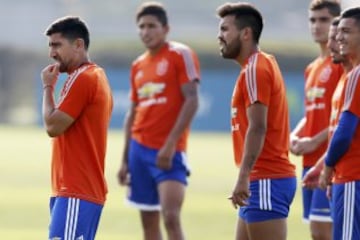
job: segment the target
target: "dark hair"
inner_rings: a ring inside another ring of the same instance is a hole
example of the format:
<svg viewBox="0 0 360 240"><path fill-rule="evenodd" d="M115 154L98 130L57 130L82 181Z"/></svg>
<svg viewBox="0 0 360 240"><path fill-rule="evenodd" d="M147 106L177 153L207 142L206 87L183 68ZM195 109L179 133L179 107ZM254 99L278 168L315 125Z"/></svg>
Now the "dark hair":
<svg viewBox="0 0 360 240"><path fill-rule="evenodd" d="M347 9L342 12L341 17L340 19L349 18L353 18L358 26L359 30L360 28L360 7L352 7L354 8L349 8Z"/></svg>
<svg viewBox="0 0 360 240"><path fill-rule="evenodd" d="M332 21L331 24L331 25L336 27L336 25L337 27L340 21L340 16L335 17Z"/></svg>
<svg viewBox="0 0 360 240"><path fill-rule="evenodd" d="M332 16L339 16L341 12L341 6L339 2L335 0L315 0L311 1L309 9L312 11L320 10L326 8Z"/></svg>
<svg viewBox="0 0 360 240"><path fill-rule="evenodd" d="M168 19L166 11L164 7L161 3L157 2L146 2L142 4L141 4L138 9L136 15L136 22L138 22L141 17L145 15L152 15L156 17L164 27L168 25Z"/></svg>
<svg viewBox="0 0 360 240"><path fill-rule="evenodd" d="M235 22L238 29L240 30L246 27L250 27L252 29L254 40L258 43L262 32L263 26L263 19L261 14L259 10L255 8L255 6L245 2L240 2L236 3L226 3L220 6L217 10L217 15L222 18L228 15L235 15Z"/></svg>
<svg viewBox="0 0 360 240"><path fill-rule="evenodd" d="M61 35L65 38L69 40L74 40L78 38L84 39L83 40L85 45L85 49L88 49L90 42L88 29L85 23L79 17L67 16L66 17L60 18L54 21L48 28L45 33L47 37L55 33L61 33Z"/></svg>

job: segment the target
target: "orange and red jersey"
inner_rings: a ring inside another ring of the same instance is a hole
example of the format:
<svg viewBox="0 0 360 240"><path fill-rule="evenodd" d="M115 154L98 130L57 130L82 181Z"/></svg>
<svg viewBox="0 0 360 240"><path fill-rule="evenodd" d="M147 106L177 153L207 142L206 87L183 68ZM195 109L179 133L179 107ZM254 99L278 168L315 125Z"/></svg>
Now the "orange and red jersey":
<svg viewBox="0 0 360 240"><path fill-rule="evenodd" d="M339 118L342 112L348 111L360 118L360 65L359 65L346 75L341 78L332 99L332 109L330 123L330 131L329 136L331 138L337 125L339 121ZM359 165L360 153L360 127L358 126L354 135L352 141L348 150L335 165L335 170L334 183L343 183L356 180L360 180L360 169Z"/></svg>
<svg viewBox="0 0 360 240"><path fill-rule="evenodd" d="M200 80L199 71L200 71L198 58L190 48L180 43L174 42L168 42L154 55L150 55L148 51L143 54L134 61L132 65L130 78L131 82L131 94L130 92L131 101L136 104L135 117L131 130L133 139L146 146L151 148L158 149L162 147L167 137L174 125L176 121L185 99L182 93L182 85L196 80ZM177 146L177 151L185 151L189 132L189 125L179 139Z"/></svg>
<svg viewBox="0 0 360 240"><path fill-rule="evenodd" d="M105 158L107 139L107 132L110 120L113 104L111 90L106 76L103 69L92 63L90 63L82 66L70 73L61 91L60 96L56 105L57 109L71 116L75 120L71 126L61 135L53 139L52 162L52 190L54 196L73 197L89 201L100 204L104 204L106 198L107 188L104 173Z"/></svg>
<svg viewBox="0 0 360 240"><path fill-rule="evenodd" d="M327 128L328 128L331 109L331 99L340 77L342 75L343 71L341 64L334 64L329 56L324 59L319 57L309 64L305 71L305 111L306 123L299 137L312 137ZM303 156L303 167L312 167L322 155L323 155L327 148L327 140L314 151Z"/></svg>
<svg viewBox="0 0 360 240"><path fill-rule="evenodd" d="M246 110L252 104L259 102L267 106L268 110L267 121L267 129L263 148L252 170L250 178L252 180L264 178L286 178L295 176L295 167L289 160L288 154L289 144L288 135L289 137L289 117L285 86L279 67L274 57L263 52L259 51L251 55L243 66L235 86L232 98L231 120L233 144L235 159L236 164L241 167L241 162L244 152L244 143L248 125Z"/></svg>

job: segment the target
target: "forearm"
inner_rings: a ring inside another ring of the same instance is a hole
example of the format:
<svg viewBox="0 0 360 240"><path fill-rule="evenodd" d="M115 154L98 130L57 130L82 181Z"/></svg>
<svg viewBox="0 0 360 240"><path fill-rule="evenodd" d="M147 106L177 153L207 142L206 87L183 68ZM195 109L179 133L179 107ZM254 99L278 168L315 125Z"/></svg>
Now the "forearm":
<svg viewBox="0 0 360 240"><path fill-rule="evenodd" d="M263 148L264 142L265 141L266 127L259 126L257 127L249 127L249 128L246 134L245 141L245 149L244 154L242 160L240 171L240 176L250 176L250 173L254 166Z"/></svg>
<svg viewBox="0 0 360 240"><path fill-rule="evenodd" d="M122 162L127 163L128 159L128 151L131 138L131 130L133 123L135 115L135 111L133 108L129 110L125 117L124 122L124 146Z"/></svg>
<svg viewBox="0 0 360 240"><path fill-rule="evenodd" d="M292 136L301 137L303 129L304 129L306 122L306 117L303 117L298 123L294 129L291 133L290 136Z"/></svg>
<svg viewBox="0 0 360 240"><path fill-rule="evenodd" d="M186 128L190 126L192 120L196 113L198 106L198 98L199 97L195 96L194 97L190 97L186 99L180 111L176 121L167 138L167 143L169 143L176 144L178 140L185 130Z"/></svg>
<svg viewBox="0 0 360 240"><path fill-rule="evenodd" d="M314 136L312 138L312 143L316 145L317 146L318 146L327 141L328 137L328 128L326 128Z"/></svg>
<svg viewBox="0 0 360 240"><path fill-rule="evenodd" d="M55 110L55 106L54 93L53 95L54 90L53 86L49 85L45 85L43 89L43 97L42 110L44 123L47 130L51 129L53 127L54 121L52 117L52 113L53 114Z"/></svg>

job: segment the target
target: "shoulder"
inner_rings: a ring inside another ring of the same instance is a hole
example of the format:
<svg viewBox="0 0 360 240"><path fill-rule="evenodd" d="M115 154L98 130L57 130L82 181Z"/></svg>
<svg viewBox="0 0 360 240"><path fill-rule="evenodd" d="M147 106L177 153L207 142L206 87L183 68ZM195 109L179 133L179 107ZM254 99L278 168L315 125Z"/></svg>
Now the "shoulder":
<svg viewBox="0 0 360 240"><path fill-rule="evenodd" d="M348 81L351 82L355 82L357 83L360 78L360 65L359 65L355 67L348 73Z"/></svg>
<svg viewBox="0 0 360 240"><path fill-rule="evenodd" d="M274 56L270 54L268 54L264 52L259 51L251 56L250 57L248 61L248 68L256 68L257 71L261 71L270 69L274 67L274 65L277 65L277 62Z"/></svg>
<svg viewBox="0 0 360 240"><path fill-rule="evenodd" d="M305 71L305 72L309 72L310 71L319 64L319 57L318 57L314 59L306 66Z"/></svg>
<svg viewBox="0 0 360 240"><path fill-rule="evenodd" d="M189 55L193 55L194 53L194 52L190 47L185 44L179 42L171 41L168 45L168 50L171 55L185 56Z"/></svg>
<svg viewBox="0 0 360 240"><path fill-rule="evenodd" d="M135 61L134 59L131 65L132 67L136 67L138 65L146 59L147 54L146 52L142 54L135 58Z"/></svg>

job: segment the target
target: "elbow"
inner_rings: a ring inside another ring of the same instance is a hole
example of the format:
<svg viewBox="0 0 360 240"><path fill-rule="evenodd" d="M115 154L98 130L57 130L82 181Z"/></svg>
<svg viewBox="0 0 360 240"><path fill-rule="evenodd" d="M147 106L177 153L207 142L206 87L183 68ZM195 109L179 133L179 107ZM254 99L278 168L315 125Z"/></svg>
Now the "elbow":
<svg viewBox="0 0 360 240"><path fill-rule="evenodd" d="M191 100L192 105L195 112L198 110L199 106L199 99L197 95L195 98L194 96Z"/></svg>
<svg viewBox="0 0 360 240"><path fill-rule="evenodd" d="M251 129L251 132L254 134L261 136L265 136L267 129L267 128L266 124L259 124L250 126L249 125L249 129Z"/></svg>
<svg viewBox="0 0 360 240"><path fill-rule="evenodd" d="M49 126L47 126L46 129L47 135L52 138L56 137L62 134L62 133L57 130L56 128Z"/></svg>

